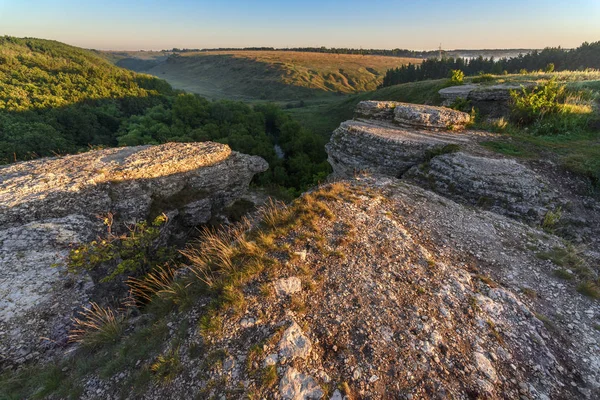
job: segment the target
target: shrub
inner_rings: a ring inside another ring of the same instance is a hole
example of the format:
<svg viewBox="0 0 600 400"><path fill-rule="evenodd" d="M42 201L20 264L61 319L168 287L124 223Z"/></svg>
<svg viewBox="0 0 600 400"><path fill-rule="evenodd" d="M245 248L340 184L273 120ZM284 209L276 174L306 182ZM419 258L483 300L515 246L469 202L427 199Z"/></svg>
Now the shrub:
<svg viewBox="0 0 600 400"><path fill-rule="evenodd" d="M105 282L114 280L120 274L142 275L174 258L176 254L173 248L159 246L158 241L162 227L167 221L167 217L163 214L159 216L151 223L143 221L128 227L128 233L121 235L112 234L112 217L109 213L105 220L108 230L105 238L96 240L71 250L67 260L67 268L69 272L75 273L81 270L93 270L102 265L108 266L107 275L100 281Z"/></svg>
<svg viewBox="0 0 600 400"><path fill-rule="evenodd" d="M462 85L464 80L464 72L461 70L451 70L450 73L450 83L454 84L455 85Z"/></svg>
<svg viewBox="0 0 600 400"><path fill-rule="evenodd" d="M544 119L546 116L560 114L563 110L561 102L565 97L565 87L557 83L555 76L547 82L530 89L523 87L520 91L512 90L510 94L512 99L512 117L518 124L529 124Z"/></svg>
<svg viewBox="0 0 600 400"><path fill-rule="evenodd" d="M555 64L554 63L550 63L546 65L545 72L550 73L554 72L555 68Z"/></svg>
<svg viewBox="0 0 600 400"><path fill-rule="evenodd" d="M470 100L465 99L461 97L457 97L450 106L450 108L460 111L466 112L470 112L472 109L472 105Z"/></svg>

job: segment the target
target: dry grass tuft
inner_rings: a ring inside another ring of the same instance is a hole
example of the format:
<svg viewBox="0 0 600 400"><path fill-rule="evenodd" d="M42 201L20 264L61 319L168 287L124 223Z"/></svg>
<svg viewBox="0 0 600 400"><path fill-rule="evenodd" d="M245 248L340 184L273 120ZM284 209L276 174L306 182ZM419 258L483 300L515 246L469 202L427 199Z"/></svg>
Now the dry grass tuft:
<svg viewBox="0 0 600 400"><path fill-rule="evenodd" d="M149 303L156 297L169 301L177 305L181 305L189 301L189 294L188 287L192 284L178 281L175 280L176 269L167 265L149 273L141 279L131 277L126 282L129 286L131 295L139 302L145 303Z"/></svg>
<svg viewBox="0 0 600 400"><path fill-rule="evenodd" d="M72 319L74 326L70 332L68 337L70 342L79 343L91 347L95 347L110 343L114 343L119 339L123 332L124 326L124 318L110 308L104 308L93 302L80 313L81 317Z"/></svg>

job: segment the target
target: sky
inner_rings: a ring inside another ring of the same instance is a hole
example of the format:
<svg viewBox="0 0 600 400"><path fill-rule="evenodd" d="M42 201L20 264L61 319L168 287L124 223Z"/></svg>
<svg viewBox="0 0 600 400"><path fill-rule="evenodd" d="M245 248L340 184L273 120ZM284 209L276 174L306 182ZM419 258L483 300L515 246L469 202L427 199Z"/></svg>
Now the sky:
<svg viewBox="0 0 600 400"><path fill-rule="evenodd" d="M0 35L53 39L81 47L110 50L157 50L174 48L204 48L266 46L271 47L310 47L397 48L419 50L436 49L441 44L444 49L539 48L550 46L576 47L585 41L591 42L600 40L600 0L411 0L211 0L162 0L0 0Z"/></svg>

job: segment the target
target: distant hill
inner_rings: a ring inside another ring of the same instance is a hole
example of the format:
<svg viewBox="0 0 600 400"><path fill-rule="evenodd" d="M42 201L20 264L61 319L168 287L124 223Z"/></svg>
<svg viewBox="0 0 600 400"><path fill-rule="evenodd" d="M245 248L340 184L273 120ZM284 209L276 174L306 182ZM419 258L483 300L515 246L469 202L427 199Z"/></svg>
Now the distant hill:
<svg viewBox="0 0 600 400"><path fill-rule="evenodd" d="M148 75L137 74L114 66L109 61L93 52L54 41L29 38L17 38L5 36L0 38L0 81L3 85L0 89L0 109L11 111L19 111L64 106L88 100L112 99L131 97L146 97L172 91L169 85Z"/></svg>
<svg viewBox="0 0 600 400"><path fill-rule="evenodd" d="M350 94L373 90L382 82L383 76L388 69L409 63L420 63L422 59L366 55L281 51L256 51L239 50L233 51L191 52L176 53L163 60L160 54L164 55L170 54L157 52L149 56L148 52L129 52L125 58L121 55L115 64L138 71L143 71L166 80L175 88L193 92L212 99L267 100L283 101L327 97L337 94Z"/></svg>

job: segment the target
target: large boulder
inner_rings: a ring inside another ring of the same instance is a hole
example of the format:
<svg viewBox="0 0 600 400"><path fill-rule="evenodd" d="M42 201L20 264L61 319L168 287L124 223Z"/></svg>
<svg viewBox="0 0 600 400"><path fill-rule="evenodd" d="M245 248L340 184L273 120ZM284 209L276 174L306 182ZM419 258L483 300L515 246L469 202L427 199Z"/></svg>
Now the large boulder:
<svg viewBox="0 0 600 400"><path fill-rule="evenodd" d="M163 145L108 149L63 157L42 159L0 167L0 295L0 366L18 364L42 356L45 351L65 345L70 318L89 298L93 283L87 274L68 276L60 265L74 245L94 239L104 230L100 216L112 213L116 227L153 216L164 211L172 218L171 224L189 226L205 223L223 208L244 195L253 176L267 169L267 163L259 157L232 152L228 145L207 142L182 144L170 143Z"/></svg>
<svg viewBox="0 0 600 400"><path fill-rule="evenodd" d="M91 217L113 211L120 220L134 220L146 217L153 206L182 206L201 199L211 197L216 209L240 197L245 191L254 174L266 170L268 165L261 157L243 155L232 151L227 145L209 142L199 143L170 143L158 146L144 146L110 149L57 158L51 158L19 163L0 168L0 175L4 178L0 182L0 226L14 225L50 218L58 218L77 213Z"/></svg>

